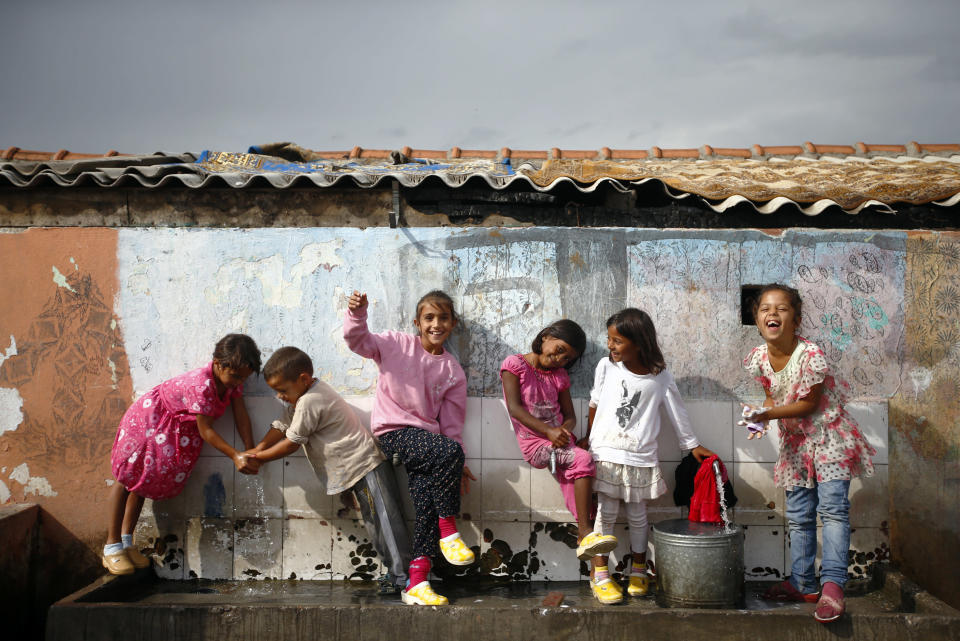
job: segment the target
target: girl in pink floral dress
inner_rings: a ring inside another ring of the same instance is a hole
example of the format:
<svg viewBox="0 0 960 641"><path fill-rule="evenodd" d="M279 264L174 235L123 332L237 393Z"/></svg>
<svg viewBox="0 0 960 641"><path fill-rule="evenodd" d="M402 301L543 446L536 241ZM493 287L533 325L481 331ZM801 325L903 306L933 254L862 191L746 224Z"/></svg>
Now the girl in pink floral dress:
<svg viewBox="0 0 960 641"><path fill-rule="evenodd" d="M844 610L843 588L846 583L850 532L848 492L851 477L873 475L871 456L876 454L844 407L849 386L832 375L823 352L819 346L797 335L801 318L802 302L796 289L773 283L760 291L753 308L755 322L766 344L754 348L743 362L743 366L763 387L766 397L762 408L744 407L744 417L764 427L756 434L762 438L767 421L777 420L780 450L774 476L775 483L786 490L786 506L792 561L791 578L770 588L764 596L769 599L816 602L815 618L822 623L840 618ZM823 524L823 550L820 586L816 583L817 513Z"/></svg>
<svg viewBox="0 0 960 641"><path fill-rule="evenodd" d="M244 380L260 368L260 353L254 341L244 334L228 334L217 343L211 363L161 383L131 405L121 420L111 455L112 472L117 481L109 492L110 517L107 539L103 554L103 565L112 574L130 574L136 569L149 566L149 560L133 547L132 535L145 498L156 500L171 498L180 493L199 457L203 442L208 442L233 460L241 473L256 474L259 465L231 446L213 428L213 423L230 406L233 411L235 423L246 450L254 446L250 420L242 398Z"/></svg>

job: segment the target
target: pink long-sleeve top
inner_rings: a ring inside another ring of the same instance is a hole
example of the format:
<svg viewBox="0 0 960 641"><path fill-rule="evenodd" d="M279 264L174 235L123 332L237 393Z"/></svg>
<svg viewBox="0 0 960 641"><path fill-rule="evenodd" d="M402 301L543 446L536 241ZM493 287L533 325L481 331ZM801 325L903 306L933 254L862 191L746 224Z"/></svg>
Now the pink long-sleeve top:
<svg viewBox="0 0 960 641"><path fill-rule="evenodd" d="M405 427L415 427L447 436L463 446L462 434L466 409L466 378L462 367L448 351L435 356L423 348L419 336L398 332L371 333L368 329L366 310L347 311L344 320L344 337L348 346L353 352L376 362L380 371L371 418L371 430L376 436Z"/></svg>

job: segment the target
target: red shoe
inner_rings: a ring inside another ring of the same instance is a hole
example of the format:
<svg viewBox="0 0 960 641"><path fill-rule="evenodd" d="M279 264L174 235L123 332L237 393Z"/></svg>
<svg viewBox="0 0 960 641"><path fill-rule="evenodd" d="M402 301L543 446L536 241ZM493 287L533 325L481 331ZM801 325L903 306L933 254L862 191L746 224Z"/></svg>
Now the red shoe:
<svg viewBox="0 0 960 641"><path fill-rule="evenodd" d="M805 594L797 590L788 579L771 586L761 595L761 599L774 601L797 602L815 603L818 599L818 593L813 593Z"/></svg>
<svg viewBox="0 0 960 641"><path fill-rule="evenodd" d="M845 603L843 590L838 584L831 582L827 582L823 584L820 598L817 602L814 618L818 621L824 623L836 620L842 616L845 610Z"/></svg>

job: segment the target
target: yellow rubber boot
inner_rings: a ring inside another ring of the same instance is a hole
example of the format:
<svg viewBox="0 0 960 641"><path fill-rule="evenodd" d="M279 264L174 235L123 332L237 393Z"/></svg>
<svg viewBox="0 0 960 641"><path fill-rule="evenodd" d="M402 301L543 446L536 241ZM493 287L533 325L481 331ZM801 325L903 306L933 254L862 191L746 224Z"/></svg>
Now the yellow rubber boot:
<svg viewBox="0 0 960 641"><path fill-rule="evenodd" d="M597 582L591 580L591 586L593 594L598 601L602 604L617 604L623 602L623 593L619 585L611 579L607 578Z"/></svg>
<svg viewBox="0 0 960 641"><path fill-rule="evenodd" d="M439 539L439 546L443 555L448 562L456 566L464 566L471 565L475 560L475 556L472 550L466 545L458 532L445 538Z"/></svg>
<svg viewBox="0 0 960 641"><path fill-rule="evenodd" d="M650 581L645 568L638 573L638 569L634 566L633 572L630 577L628 588L628 594L633 597L640 597L648 595L650 587Z"/></svg>
<svg viewBox="0 0 960 641"><path fill-rule="evenodd" d="M616 548L617 544L617 538L611 535L604 535L598 532L591 532L582 539L579 544L577 550L577 557L581 560L587 560L595 556L607 554Z"/></svg>
<svg viewBox="0 0 960 641"><path fill-rule="evenodd" d="M447 605L449 602L447 598L434 592L429 581L423 581L407 590L401 592L401 597L404 604L413 605L425 605L436 606Z"/></svg>

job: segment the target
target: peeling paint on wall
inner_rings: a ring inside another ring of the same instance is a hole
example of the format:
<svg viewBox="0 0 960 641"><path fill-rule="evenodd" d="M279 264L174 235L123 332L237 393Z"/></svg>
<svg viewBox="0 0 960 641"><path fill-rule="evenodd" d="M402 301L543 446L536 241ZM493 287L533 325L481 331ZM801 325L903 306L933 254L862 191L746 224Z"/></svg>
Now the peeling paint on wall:
<svg viewBox="0 0 960 641"><path fill-rule="evenodd" d="M69 283L64 275L58 270L56 266L52 266L53 275L53 282L57 284L60 287L65 288L71 291L75 291Z"/></svg>
<svg viewBox="0 0 960 641"><path fill-rule="evenodd" d="M11 496L11 492L3 481L0 481L0 504L5 503L10 500Z"/></svg>
<svg viewBox="0 0 960 641"><path fill-rule="evenodd" d="M30 476L29 468L27 463L22 463L11 472L9 478L23 485L24 495L36 495L50 497L57 496L57 492L52 488L48 480L43 477L36 477Z"/></svg>
<svg viewBox="0 0 960 641"><path fill-rule="evenodd" d="M933 378L933 374L932 370L918 365L909 371L909 377L913 386L914 394L914 400L919 400L919 396L929 388Z"/></svg>
<svg viewBox="0 0 960 641"><path fill-rule="evenodd" d="M851 383L856 398L890 396L899 384L899 353L902 341L902 296L905 235L898 232L875 233L867 243L862 235L831 232L787 232L773 240L758 232L695 232L644 230L562 230L547 228L502 230L492 235L488 229L318 229L259 230L256 235L228 230L121 230L120 235L120 311L128 353L148 344L132 374L139 393L208 359L215 341L230 330L250 333L266 351L283 344L296 344L314 357L319 377L329 376L340 393L359 394L373 387L377 371L346 350L340 335L344 293L365 290L370 298L370 329L411 331L414 303L427 289L443 288L454 297L464 322L448 344L466 369L470 395L499 396L499 363L510 353L527 350L536 332L557 318L569 317L583 325L590 339L584 362L595 361L604 354L604 320L622 306L638 306L651 312L673 374L685 395L696 398L740 398L757 392L747 377L730 380L742 357L760 340L755 328L740 325L740 286L782 280L798 287L807 302L802 328L807 337L822 344L832 365ZM588 366L573 370L573 394L585 394L593 381ZM193 332L183 332L183 318L204 317ZM263 382L252 382L247 394L270 395ZM130 286L133 278L145 277L150 285ZM209 278L211 261L220 267Z"/></svg>
<svg viewBox="0 0 960 641"><path fill-rule="evenodd" d="M22 409L23 401L17 389L5 388L0 387L0 437L4 432L16 430L23 420L23 416Z"/></svg>
<svg viewBox="0 0 960 641"><path fill-rule="evenodd" d="M2 354L0 354L0 366L2 366L4 361L13 356L17 354L17 349L15 337L11 333L10 338L10 346L6 348Z"/></svg>

